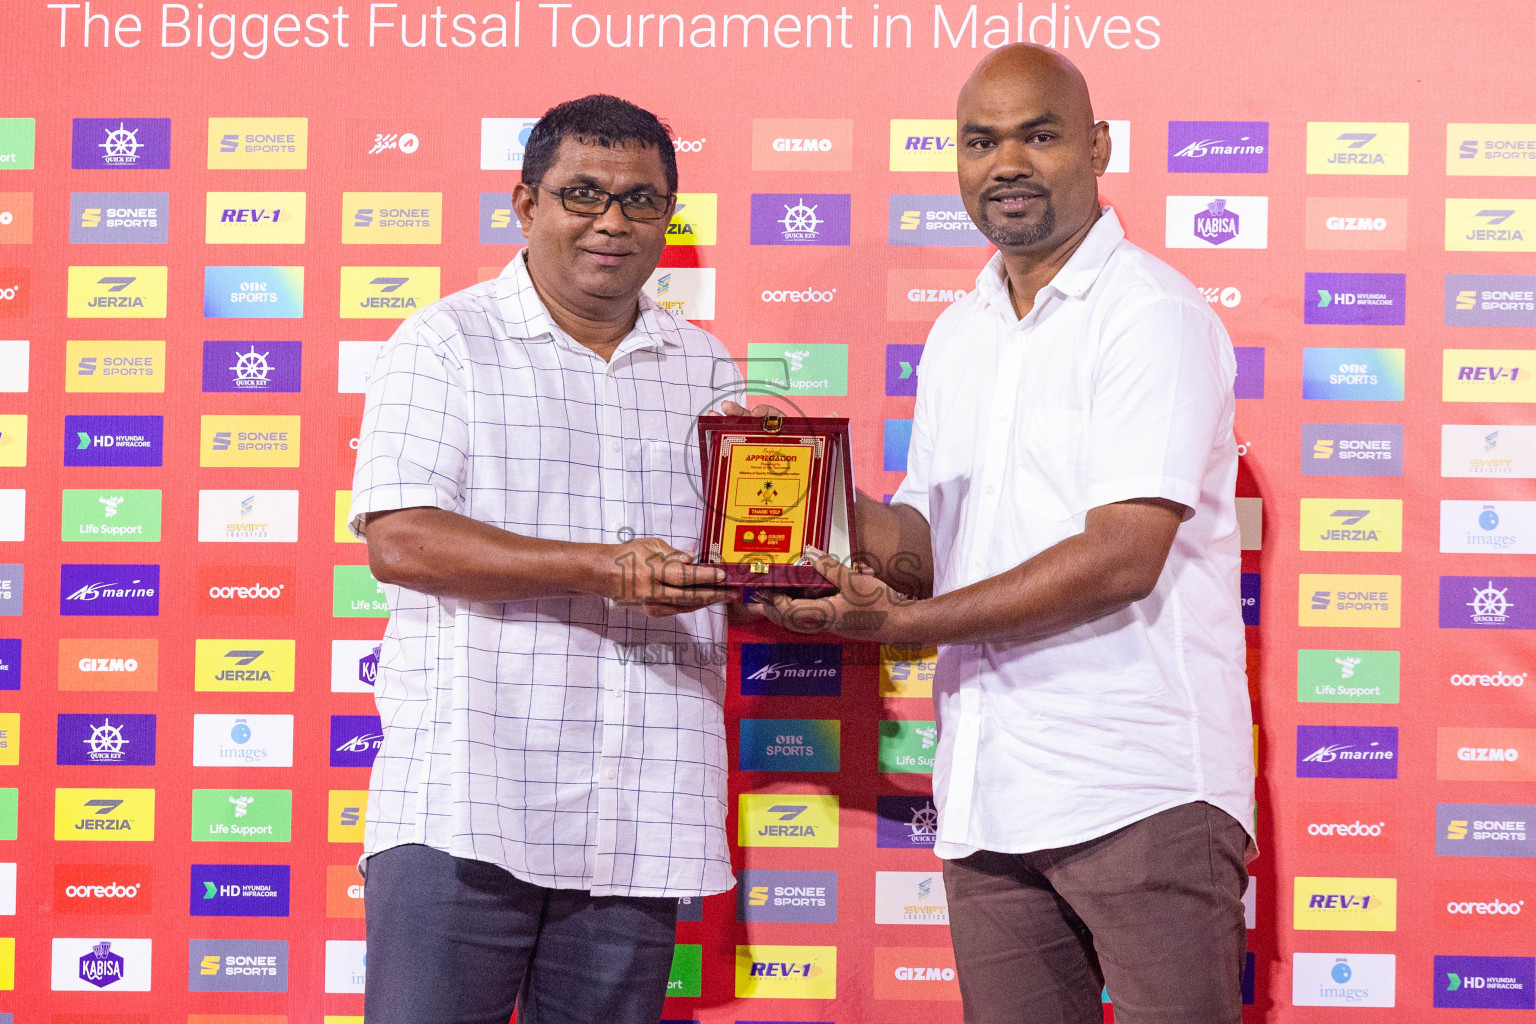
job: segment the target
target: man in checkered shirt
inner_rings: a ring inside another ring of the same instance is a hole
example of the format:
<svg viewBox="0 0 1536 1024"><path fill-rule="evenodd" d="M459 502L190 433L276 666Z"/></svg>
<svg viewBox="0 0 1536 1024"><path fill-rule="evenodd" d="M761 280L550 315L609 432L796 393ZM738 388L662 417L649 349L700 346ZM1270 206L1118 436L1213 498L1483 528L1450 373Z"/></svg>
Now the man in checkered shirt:
<svg viewBox="0 0 1536 1024"><path fill-rule="evenodd" d="M392 607L380 658L376 695L384 739L372 773L365 838L368 965L364 1012L370 1024L505 1024L515 1005L521 1023L654 1024L662 1009L673 955L677 901L732 887L726 830L724 623L720 569L688 564L702 525L694 419L739 389L741 377L720 342L641 294L662 253L678 186L670 131L650 113L610 96L591 96L553 107L532 130L512 204L529 244L496 279L458 292L408 318L381 351L368 387L349 517ZM666 664L637 654L675 651Z"/></svg>

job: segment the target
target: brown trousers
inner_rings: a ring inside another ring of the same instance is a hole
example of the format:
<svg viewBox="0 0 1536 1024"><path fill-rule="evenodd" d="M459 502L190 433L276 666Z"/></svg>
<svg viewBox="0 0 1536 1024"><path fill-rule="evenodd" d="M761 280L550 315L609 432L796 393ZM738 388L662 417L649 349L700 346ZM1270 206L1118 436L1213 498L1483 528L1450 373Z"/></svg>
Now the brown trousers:
<svg viewBox="0 0 1536 1024"><path fill-rule="evenodd" d="M965 1024L1102 1024L1101 991L1106 982L1118 1024L1240 1024L1246 936L1242 898L1247 882L1245 829L1229 815L1204 801L1168 809L1101 837L1068 847L1014 855L985 851L943 865Z"/></svg>

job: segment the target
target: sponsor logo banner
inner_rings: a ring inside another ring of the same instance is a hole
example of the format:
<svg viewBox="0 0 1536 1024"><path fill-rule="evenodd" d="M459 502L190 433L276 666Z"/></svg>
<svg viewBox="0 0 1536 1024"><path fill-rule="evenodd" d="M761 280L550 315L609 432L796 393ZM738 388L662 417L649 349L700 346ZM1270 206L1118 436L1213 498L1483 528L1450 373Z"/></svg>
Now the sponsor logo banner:
<svg viewBox="0 0 1536 1024"><path fill-rule="evenodd" d="M17 563L0 563L0 616L19 616L23 614L24 596L24 565Z"/></svg>
<svg viewBox="0 0 1536 1024"><path fill-rule="evenodd" d="M1298 650L1297 699L1301 702L1367 703L1398 703L1400 689L1400 653L1396 651L1368 650L1304 650Z"/></svg>
<svg viewBox="0 0 1536 1024"><path fill-rule="evenodd" d="M291 639L196 639L194 668L194 690L201 692L292 692L295 684L295 641Z"/></svg>
<svg viewBox="0 0 1536 1024"><path fill-rule="evenodd" d="M1332 198L1308 197L1305 209L1305 248L1317 250L1406 250L1407 200L1394 198Z"/></svg>
<svg viewBox="0 0 1536 1024"><path fill-rule="evenodd" d="M1536 805L1436 803L1436 856L1519 857L1536 857L1536 832L1531 826L1536 823Z"/></svg>
<svg viewBox="0 0 1536 1024"><path fill-rule="evenodd" d="M513 211L510 192L480 192L478 241L482 244L506 244L525 245L527 240Z"/></svg>
<svg viewBox="0 0 1536 1024"><path fill-rule="evenodd" d="M748 719L740 719L739 768L743 771L778 771L833 772L840 770L840 721L833 720Z"/></svg>
<svg viewBox="0 0 1536 1024"><path fill-rule="evenodd" d="M15 788L0 788L0 841L14 841L17 836L18 804L18 795L19 791Z"/></svg>
<svg viewBox="0 0 1536 1024"><path fill-rule="evenodd" d="M293 767L293 715L262 715L198 714L194 716L193 747L193 766L268 767Z"/></svg>
<svg viewBox="0 0 1536 1024"><path fill-rule="evenodd" d="M736 946L734 994L738 998L835 999L837 992L837 946L778 946L753 944Z"/></svg>
<svg viewBox="0 0 1536 1024"><path fill-rule="evenodd" d="M335 565L333 569L333 617L371 617L388 618L389 606L383 586L373 579L367 565Z"/></svg>
<svg viewBox="0 0 1536 1024"><path fill-rule="evenodd" d="M291 566L257 565L215 565L199 565L196 578L198 614L224 616L285 616L295 612L296 568Z"/></svg>
<svg viewBox="0 0 1536 1024"><path fill-rule="evenodd" d="M718 193L678 193L674 206L674 211L666 232L667 245L716 245L718 218Z"/></svg>
<svg viewBox="0 0 1536 1024"><path fill-rule="evenodd" d="M306 192L207 192L205 209L205 244L303 244L305 240L306 214Z"/></svg>
<svg viewBox="0 0 1536 1024"><path fill-rule="evenodd" d="M67 316L71 318L162 318L166 317L168 272L165 266L69 266L68 271Z"/></svg>
<svg viewBox="0 0 1536 1024"><path fill-rule="evenodd" d="M0 713L0 766L15 766L20 764L20 713Z"/></svg>
<svg viewBox="0 0 1536 1024"><path fill-rule="evenodd" d="M1405 122L1307 122L1307 174L1386 175L1407 175L1409 163L1409 124Z"/></svg>
<svg viewBox="0 0 1536 1024"><path fill-rule="evenodd" d="M886 385L885 392L887 396L915 396L917 388L917 369L924 345L918 344L891 344L886 346Z"/></svg>
<svg viewBox="0 0 1536 1024"><path fill-rule="evenodd" d="M440 267L371 267L343 266L340 271L340 317L345 318L370 318L401 319L440 299Z"/></svg>
<svg viewBox="0 0 1536 1024"><path fill-rule="evenodd" d="M242 789L193 789L192 794L191 841L196 842L289 842L291 838L292 793L288 790Z"/></svg>
<svg viewBox="0 0 1536 1024"><path fill-rule="evenodd" d="M290 869L288 865L192 864L190 870L189 914L194 917L289 917L290 887Z"/></svg>
<svg viewBox="0 0 1536 1024"><path fill-rule="evenodd" d="M170 167L171 118L74 118L72 128L72 168L78 170L123 170L166 169Z"/></svg>
<svg viewBox="0 0 1536 1024"><path fill-rule="evenodd" d="M372 169L376 167L413 166L423 169L440 169L442 162L444 133L439 119L412 117L404 120L392 117L364 119L349 118L347 122L347 163L350 170Z"/></svg>
<svg viewBox="0 0 1536 1024"><path fill-rule="evenodd" d="M65 564L60 566L60 616L155 616L159 614L160 566L151 564Z"/></svg>
<svg viewBox="0 0 1536 1024"><path fill-rule="evenodd" d="M349 993L362 994L365 990L365 961L366 957L365 942L357 940L327 940L325 954L325 991L329 993Z"/></svg>
<svg viewBox="0 0 1536 1024"><path fill-rule="evenodd" d="M1536 477L1536 426L1514 425L1458 425L1446 424L1441 427L1442 456L1441 473L1442 477L1493 477L1526 478Z"/></svg>
<svg viewBox="0 0 1536 1024"><path fill-rule="evenodd" d="M1441 628L1470 629L1536 629L1536 577L1441 576L1439 594L1439 624Z"/></svg>
<svg viewBox="0 0 1536 1024"><path fill-rule="evenodd" d="M30 313L30 267L0 267L0 319L23 318Z"/></svg>
<svg viewBox="0 0 1536 1024"><path fill-rule="evenodd" d="M746 376L755 388L769 385L792 394L838 396L847 395L848 363L848 346L844 344L807 344L749 343Z"/></svg>
<svg viewBox="0 0 1536 1024"><path fill-rule="evenodd" d="M1440 531L1439 550L1443 553L1491 553L1536 554L1536 501L1475 501L1442 499L1440 503Z"/></svg>
<svg viewBox="0 0 1536 1024"><path fill-rule="evenodd" d="M1536 352L1502 349L1445 349L1443 353L1443 402L1536 402Z"/></svg>
<svg viewBox="0 0 1536 1024"><path fill-rule="evenodd" d="M847 194L788 193L784 194L753 194L751 198L751 230L750 241L752 245L830 245L845 246L850 243L851 221L851 196Z"/></svg>
<svg viewBox="0 0 1536 1024"><path fill-rule="evenodd" d="M890 123L890 157L889 170L894 171L933 171L955 173L957 169L956 121L940 119L893 119Z"/></svg>
<svg viewBox="0 0 1536 1024"><path fill-rule="evenodd" d="M21 658L22 646L20 638L0 638L0 691L14 691L20 689L21 677Z"/></svg>
<svg viewBox="0 0 1536 1024"><path fill-rule="evenodd" d="M70 192L69 197L69 241L80 246L92 244L108 244L112 246L128 246L132 244L163 244L170 240L170 192Z"/></svg>
<svg viewBox="0 0 1536 1024"><path fill-rule="evenodd" d="M1239 599L1241 616L1244 626L1260 626L1261 620L1262 576L1258 573L1241 573Z"/></svg>
<svg viewBox="0 0 1536 1024"><path fill-rule="evenodd" d="M148 692L157 689L158 641L154 639L83 638L59 640L58 684L60 691L123 691Z"/></svg>
<svg viewBox="0 0 1536 1024"><path fill-rule="evenodd" d="M1240 538L1240 550L1247 551L1251 550L1255 551L1262 550L1263 499L1259 497L1237 497L1235 508Z"/></svg>
<svg viewBox="0 0 1536 1024"><path fill-rule="evenodd" d="M132 992L149 992L151 988L152 940L147 938L53 937L51 949L51 990L90 992L105 991Z"/></svg>
<svg viewBox="0 0 1536 1024"><path fill-rule="evenodd" d="M0 244L30 244L33 239L33 194L29 192L0 192Z"/></svg>
<svg viewBox="0 0 1536 1024"><path fill-rule="evenodd" d="M0 169L31 170L34 166L35 136L35 118L11 118L0 118Z"/></svg>
<svg viewBox="0 0 1536 1024"><path fill-rule="evenodd" d="M741 871L737 887L737 920L743 922L836 923L838 907L838 880L836 871L746 870Z"/></svg>
<svg viewBox="0 0 1536 1024"><path fill-rule="evenodd" d="M1267 249L1268 199L1262 196L1191 196L1169 195L1165 201L1165 248L1198 248L1221 247L1228 249Z"/></svg>
<svg viewBox="0 0 1536 1024"><path fill-rule="evenodd" d="M1335 802L1306 802L1299 805L1295 819L1295 840L1300 847L1338 854L1359 852L1378 854L1396 849L1396 806L1389 801L1373 799L1369 801Z"/></svg>
<svg viewBox="0 0 1536 1024"><path fill-rule="evenodd" d="M739 846L798 847L837 847L839 835L839 801L836 795L775 793L771 794L740 794L737 842Z"/></svg>
<svg viewBox="0 0 1536 1024"><path fill-rule="evenodd" d="M302 343L298 341L239 342L210 340L203 343L202 392L263 393L301 391Z"/></svg>
<svg viewBox="0 0 1536 1024"><path fill-rule="evenodd" d="M1446 144L1446 174L1452 176L1536 176L1536 124L1449 123L1447 127Z"/></svg>
<svg viewBox="0 0 1536 1024"><path fill-rule="evenodd" d="M752 124L752 171L847 171L852 169L853 123L851 119L777 119L755 118Z"/></svg>
<svg viewBox="0 0 1536 1024"><path fill-rule="evenodd" d="M327 867L326 882L326 918L351 918L362 919L364 915L364 883L355 863L342 865L331 865Z"/></svg>
<svg viewBox="0 0 1536 1024"><path fill-rule="evenodd" d="M1302 498L1300 505L1300 551L1373 551L1398 552L1402 550L1403 504L1401 499L1374 499L1354 498L1342 499Z"/></svg>
<svg viewBox="0 0 1536 1024"><path fill-rule="evenodd" d="M1536 782L1536 729L1483 727L1438 727L1437 732L1436 757L1436 777L1442 780Z"/></svg>
<svg viewBox="0 0 1536 1024"><path fill-rule="evenodd" d="M743 696L840 696L843 670L843 645L835 643L791 643L775 644L746 642L740 646L740 685Z"/></svg>
<svg viewBox="0 0 1536 1024"><path fill-rule="evenodd" d="M199 465L206 467L276 467L297 468L300 456L300 417L296 415L248 416L203 415L200 426Z"/></svg>
<svg viewBox="0 0 1536 1024"><path fill-rule="evenodd" d="M155 789L60 788L55 790L54 839L58 841L77 841L144 842L153 841L155 830Z"/></svg>
<svg viewBox="0 0 1536 1024"><path fill-rule="evenodd" d="M332 640L331 675L331 692L373 693L378 671L381 643L377 641Z"/></svg>
<svg viewBox="0 0 1536 1024"><path fill-rule="evenodd" d="M1433 1005L1437 1008L1502 1009L1536 1009L1536 958L1513 956L1463 956L1435 955L1434 960L1434 988Z"/></svg>
<svg viewBox="0 0 1536 1024"><path fill-rule="evenodd" d="M61 540L66 541L123 541L156 542L161 539L162 496L160 490L89 490L67 489L62 492L61 523Z"/></svg>
<svg viewBox="0 0 1536 1024"><path fill-rule="evenodd" d="M1309 348L1303 348L1303 398L1308 400L1359 401L1402 401L1404 396L1405 376L1405 350L1394 348Z"/></svg>
<svg viewBox="0 0 1536 1024"><path fill-rule="evenodd" d="M24 393L29 390L30 350L30 341L23 339L0 339L0 393ZM3 316L4 300L0 298L0 316ZM7 417L0 417L0 427L7 421ZM0 285L0 295L4 290L3 285Z"/></svg>
<svg viewBox="0 0 1536 1024"><path fill-rule="evenodd" d="M1459 703L1473 702L1503 705L1525 705L1531 700L1525 687L1530 680L1529 671L1507 671L1518 666L1500 663L1486 656L1469 658L1462 651L1444 651L1440 660L1439 675L1443 682L1436 694L1437 701Z"/></svg>
<svg viewBox="0 0 1536 1024"><path fill-rule="evenodd" d="M328 818L327 837L329 842L350 843L360 843L363 838L366 821L366 810L368 795L367 790L331 790L328 794Z"/></svg>
<svg viewBox="0 0 1536 1024"><path fill-rule="evenodd" d="M958 195L938 194L899 194L890 196L888 202L888 239L891 246L973 247L988 247L990 243L975 226Z"/></svg>
<svg viewBox="0 0 1536 1024"><path fill-rule="evenodd" d="M949 925L947 896L941 871L930 870L913 872L877 871L875 881L875 920L877 924L912 925Z"/></svg>
<svg viewBox="0 0 1536 1024"><path fill-rule="evenodd" d="M1536 326L1536 275L1493 275L1447 274L1444 280L1444 323L1449 326Z"/></svg>
<svg viewBox="0 0 1536 1024"><path fill-rule="evenodd" d="M715 313L716 270L712 268L659 268L651 274L643 290L662 307L677 316L693 321L714 320Z"/></svg>
<svg viewBox="0 0 1536 1024"><path fill-rule="evenodd" d="M1236 373L1234 383L1234 397L1240 399L1262 399L1264 395L1265 373L1265 349L1261 347L1250 347L1238 346L1233 349L1236 362Z"/></svg>
<svg viewBox="0 0 1536 1024"><path fill-rule="evenodd" d="M1269 122L1241 121L1169 121L1168 128L1167 171L1173 173L1268 173Z"/></svg>
<svg viewBox="0 0 1536 1024"><path fill-rule="evenodd" d="M0 542L19 542L25 540L25 523L26 493L25 489L8 489L0 489Z"/></svg>
<svg viewBox="0 0 1536 1024"><path fill-rule="evenodd" d="M343 192L342 244L440 244L441 238L443 201L441 192Z"/></svg>
<svg viewBox="0 0 1536 1024"><path fill-rule="evenodd" d="M880 664L879 694L883 698L912 698L931 699L933 681L936 675L938 660L937 649L932 647L917 648L882 645L879 652Z"/></svg>
<svg viewBox="0 0 1536 1024"><path fill-rule="evenodd" d="M1451 251L1536 252L1536 199L1468 199L1446 198L1445 203L1445 250Z"/></svg>
<svg viewBox="0 0 1536 1024"><path fill-rule="evenodd" d="M903 721L888 720L879 722L878 771L894 773L932 773L937 743L937 729L934 721Z"/></svg>
<svg viewBox="0 0 1536 1024"><path fill-rule="evenodd" d="M1394 779L1398 777L1398 731L1397 727L1297 725L1297 778L1353 778Z"/></svg>
<svg viewBox="0 0 1536 1024"><path fill-rule="evenodd" d="M1406 275L1385 273L1309 273L1305 274L1304 321L1309 324L1362 325L1404 325L1405 319Z"/></svg>
<svg viewBox="0 0 1536 1024"><path fill-rule="evenodd" d="M288 988L288 942L284 940L208 940L192 939L189 943L188 991L248 992L286 992Z"/></svg>
<svg viewBox="0 0 1536 1024"><path fill-rule="evenodd" d="M1396 956L1392 954L1334 953L1298 953L1293 953L1292 988L1292 1005L1299 1006L1361 1007L1395 1007Z"/></svg>
<svg viewBox="0 0 1536 1024"><path fill-rule="evenodd" d="M906 947L878 947L873 950L874 997L878 1000L960 1001L961 997L956 975L954 954L950 946L926 948Z"/></svg>
<svg viewBox="0 0 1536 1024"><path fill-rule="evenodd" d="M65 365L65 391L71 393L87 392L134 393L161 392L165 390L165 342L160 340L128 341L94 341L72 340L66 342Z"/></svg>
<svg viewBox="0 0 1536 1024"><path fill-rule="evenodd" d="M207 168L212 169L305 169L307 165L307 117L210 117L208 124L207 147Z"/></svg>
<svg viewBox="0 0 1536 1024"><path fill-rule="evenodd" d="M1396 931L1397 879L1391 878L1312 877L1299 876L1294 879L1293 926L1296 930Z"/></svg>
<svg viewBox="0 0 1536 1024"><path fill-rule="evenodd" d="M485 170L521 170L527 138L539 118L481 118L481 132L480 169Z"/></svg>
<svg viewBox="0 0 1536 1024"><path fill-rule="evenodd" d="M887 308L886 319L891 321L932 322L952 303L962 298L975 287L976 273L973 269L893 269L887 271Z"/></svg>
<svg viewBox="0 0 1536 1024"><path fill-rule="evenodd" d="M300 266L205 266L204 271L204 318L262 319L297 319L303 317L304 295L304 268Z"/></svg>
<svg viewBox="0 0 1536 1024"><path fill-rule="evenodd" d="M149 766L156 764L156 716L152 714L58 714L55 762L60 765L126 765Z"/></svg>
<svg viewBox="0 0 1536 1024"><path fill-rule="evenodd" d="M110 864L58 864L54 870L53 908L54 914L127 916L149 914L152 909L152 867L147 864Z"/></svg>
<svg viewBox="0 0 1536 1024"><path fill-rule="evenodd" d="M332 715L330 719L330 767L371 767L383 741L379 715Z"/></svg>
<svg viewBox="0 0 1536 1024"><path fill-rule="evenodd" d="M69 466L161 466L163 456L163 416L71 415L64 418L64 465Z"/></svg>
<svg viewBox="0 0 1536 1024"><path fill-rule="evenodd" d="M1521 920L1531 902L1531 890L1525 883L1481 878L1468 878L1442 882L1436 885L1435 927L1473 934L1506 932L1511 935L1529 930L1529 924Z"/></svg>
<svg viewBox="0 0 1536 1024"><path fill-rule="evenodd" d="M702 897L679 897L678 901L677 918L678 922L702 922Z"/></svg>
<svg viewBox="0 0 1536 1024"><path fill-rule="evenodd" d="M198 542L229 542L296 542L299 492L295 490L203 490L199 491Z"/></svg>
<svg viewBox="0 0 1536 1024"><path fill-rule="evenodd" d="M0 466L9 467L22 467L26 465L28 430L28 420L26 415L0 414Z"/></svg>

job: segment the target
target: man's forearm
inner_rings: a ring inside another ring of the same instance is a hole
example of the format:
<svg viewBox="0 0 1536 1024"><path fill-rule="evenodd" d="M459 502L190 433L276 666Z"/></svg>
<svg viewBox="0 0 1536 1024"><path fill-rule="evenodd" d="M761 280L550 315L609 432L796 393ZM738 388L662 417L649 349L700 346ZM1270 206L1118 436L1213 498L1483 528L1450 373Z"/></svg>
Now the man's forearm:
<svg viewBox="0 0 1536 1024"><path fill-rule="evenodd" d="M927 521L916 509L906 505L887 505L860 492L856 498L855 513L860 551L867 559L877 578L900 591L914 597L927 597L933 590L933 573L930 530Z"/></svg>

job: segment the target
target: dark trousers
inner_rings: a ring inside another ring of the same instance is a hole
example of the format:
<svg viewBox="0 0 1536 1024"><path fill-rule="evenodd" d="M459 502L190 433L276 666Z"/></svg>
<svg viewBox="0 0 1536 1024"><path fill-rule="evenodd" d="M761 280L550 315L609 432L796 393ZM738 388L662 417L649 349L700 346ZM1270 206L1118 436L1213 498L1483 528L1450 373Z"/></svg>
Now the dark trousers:
<svg viewBox="0 0 1536 1024"><path fill-rule="evenodd" d="M1101 987L1107 984L1117 1024L1239 1024L1246 936L1242 898L1248 880L1245 865L1246 833L1233 817L1205 802L1171 808L1096 839L1072 846L1023 854L982 852L943 864L965 1024L1102 1024Z"/></svg>
<svg viewBox="0 0 1536 1024"><path fill-rule="evenodd" d="M421 845L404 845L378 853L367 860L365 900L367 942L365 1016L369 1024L507 1024L515 1003L519 1024L655 1024L660 1017L673 958L677 902L674 898L594 897L584 890L550 889L524 882L497 866L452 856Z"/></svg>

